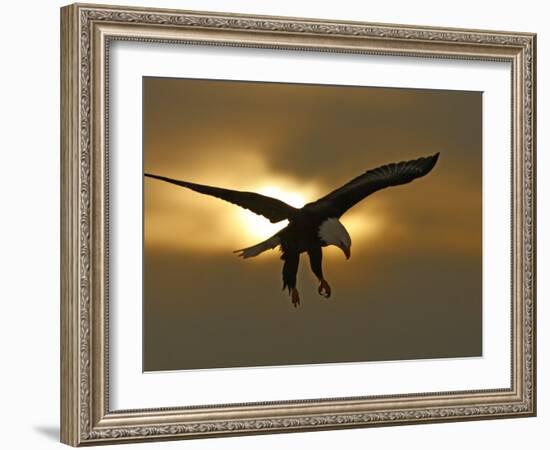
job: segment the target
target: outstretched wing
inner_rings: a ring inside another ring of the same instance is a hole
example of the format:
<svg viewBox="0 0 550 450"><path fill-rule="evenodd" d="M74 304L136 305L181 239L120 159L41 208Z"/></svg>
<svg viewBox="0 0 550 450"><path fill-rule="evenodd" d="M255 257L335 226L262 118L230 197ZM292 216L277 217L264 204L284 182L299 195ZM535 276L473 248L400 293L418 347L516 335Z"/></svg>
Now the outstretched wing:
<svg viewBox="0 0 550 450"><path fill-rule="evenodd" d="M209 186L183 181L173 179L161 176L145 173L145 176L163 181L187 188L200 193L216 197L249 210L265 217L274 223L287 219L292 219L298 210L280 200L252 192L244 192Z"/></svg>
<svg viewBox="0 0 550 450"><path fill-rule="evenodd" d="M408 183L429 173L436 163L440 153L434 155L413 160L385 165L368 171L359 176L322 198L303 207L328 217L340 217L349 209L369 195L379 190L384 188Z"/></svg>

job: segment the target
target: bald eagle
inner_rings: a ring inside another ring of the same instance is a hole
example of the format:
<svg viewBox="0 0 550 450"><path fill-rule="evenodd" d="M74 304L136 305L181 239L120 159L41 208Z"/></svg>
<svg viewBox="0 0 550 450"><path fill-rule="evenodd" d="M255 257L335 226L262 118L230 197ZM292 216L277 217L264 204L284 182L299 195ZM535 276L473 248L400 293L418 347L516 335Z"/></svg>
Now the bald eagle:
<svg viewBox="0 0 550 450"><path fill-rule="evenodd" d="M296 280L300 254L307 252L312 270L319 281L318 294L328 299L331 295L331 288L324 276L322 268L322 248L331 245L339 247L348 260L351 255L351 239L348 232L339 220L344 213L366 197L381 189L408 183L429 173L436 164L439 153L418 159L388 164L365 172L323 197L300 208L295 208L280 200L252 192L245 192L203 185L147 173L145 176L187 188L202 194L213 196L249 210L268 219L272 223L288 220L288 225L266 240L254 246L235 251L241 258L250 258L279 246L282 252L283 268L282 272L283 290L287 289L295 308L300 304L299 292L296 287Z"/></svg>

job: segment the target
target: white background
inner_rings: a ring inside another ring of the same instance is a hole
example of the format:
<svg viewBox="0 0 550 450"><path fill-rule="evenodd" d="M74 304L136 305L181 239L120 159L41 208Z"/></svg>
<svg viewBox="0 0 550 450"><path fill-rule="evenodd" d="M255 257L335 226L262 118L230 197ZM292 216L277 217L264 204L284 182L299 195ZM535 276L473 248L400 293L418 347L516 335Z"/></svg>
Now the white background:
<svg viewBox="0 0 550 450"><path fill-rule="evenodd" d="M502 224L510 224L510 65L506 63L427 59L321 53L270 52L267 59L265 50L215 47L173 46L118 41L111 46L110 101L111 208L110 225L111 260L110 307L110 397L112 409L136 409L184 405L217 404L423 392L503 388L510 387L510 229ZM483 357L371 363L298 365L292 366L142 373L142 197L142 160L136 157L136 149L141 149L142 104L141 91L143 76L194 77L267 81L468 90L483 92Z"/></svg>
<svg viewBox="0 0 550 450"><path fill-rule="evenodd" d="M2 356L1 391L3 433L2 448L58 449L59 387L59 25L59 1L30 1L24 3L3 5L1 93L2 130L0 187L2 207L0 242L2 271L1 297L4 307L1 317ZM547 138L543 125L548 122L548 89L543 80L550 78L550 68L547 58L549 33L543 31L550 17L544 9L545 2L467 1L456 3L417 1L358 2L343 0L329 2L214 0L144 2L135 0L133 5L240 12L382 22L533 31L538 32L539 78L539 159L539 200L538 229L549 229L548 206L544 206L544 192L550 189L549 177L544 177L550 163L546 152ZM548 412L549 397L547 377L549 331L544 325L550 319L545 300L548 289L547 277L549 244L547 234L541 232L538 239L539 257L539 340L539 414L537 418L307 433L165 443L140 444L147 448L227 449L286 448L396 448L400 447L434 449L480 448L488 445L502 449L523 448L545 448L550 420Z"/></svg>

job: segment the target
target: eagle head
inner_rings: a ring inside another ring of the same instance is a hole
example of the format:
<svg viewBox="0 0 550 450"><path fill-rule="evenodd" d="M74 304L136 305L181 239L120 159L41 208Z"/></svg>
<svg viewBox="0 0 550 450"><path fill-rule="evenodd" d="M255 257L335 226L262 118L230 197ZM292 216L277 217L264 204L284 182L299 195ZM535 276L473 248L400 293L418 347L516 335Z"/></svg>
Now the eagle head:
<svg viewBox="0 0 550 450"><path fill-rule="evenodd" d="M351 239L348 232L340 221L336 218L329 218L322 222L319 228L318 235L324 246L334 245L340 248L346 256L346 259L349 259L351 255Z"/></svg>

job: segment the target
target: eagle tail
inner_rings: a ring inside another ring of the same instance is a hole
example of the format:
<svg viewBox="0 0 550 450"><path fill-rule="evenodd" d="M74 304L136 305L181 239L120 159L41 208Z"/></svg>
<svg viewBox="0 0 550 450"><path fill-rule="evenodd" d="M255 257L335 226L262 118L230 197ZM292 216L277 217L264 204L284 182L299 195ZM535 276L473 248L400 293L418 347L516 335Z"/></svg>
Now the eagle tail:
<svg viewBox="0 0 550 450"><path fill-rule="evenodd" d="M276 234L268 239L260 243L250 247L234 251L237 255L245 259L248 258L257 256L262 253L266 251L274 248L280 245L280 237Z"/></svg>

